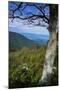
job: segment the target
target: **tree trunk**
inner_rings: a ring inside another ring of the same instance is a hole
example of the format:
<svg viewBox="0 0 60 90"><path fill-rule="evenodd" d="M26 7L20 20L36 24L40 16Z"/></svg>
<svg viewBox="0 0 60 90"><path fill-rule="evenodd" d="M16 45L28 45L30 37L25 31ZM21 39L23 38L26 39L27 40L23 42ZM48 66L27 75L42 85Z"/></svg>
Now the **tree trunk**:
<svg viewBox="0 0 60 90"><path fill-rule="evenodd" d="M50 80L50 76L53 72L53 68L55 68L53 66L56 53L57 40L57 36L56 32L51 32L50 38L47 48L45 57L45 61L43 71L42 78L41 79L44 83L49 84Z"/></svg>
<svg viewBox="0 0 60 90"><path fill-rule="evenodd" d="M57 39L57 28L58 14L58 8L57 7L59 6L55 5L50 5L50 16L49 27L50 37L47 48L45 57L45 61L43 71L42 76L40 81L42 85L50 85L50 81L52 73L53 73L53 69L54 67L53 66L56 53Z"/></svg>

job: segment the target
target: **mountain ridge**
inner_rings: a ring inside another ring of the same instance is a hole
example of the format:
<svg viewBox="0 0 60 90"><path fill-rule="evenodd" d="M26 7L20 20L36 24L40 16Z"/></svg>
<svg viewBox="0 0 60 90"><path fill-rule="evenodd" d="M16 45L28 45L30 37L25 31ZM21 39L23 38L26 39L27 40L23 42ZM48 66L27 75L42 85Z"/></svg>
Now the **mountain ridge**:
<svg viewBox="0 0 60 90"><path fill-rule="evenodd" d="M39 34L27 33L23 33L21 34L28 38L32 40L38 39L42 39L47 40L49 39L49 35L43 35Z"/></svg>
<svg viewBox="0 0 60 90"><path fill-rule="evenodd" d="M12 49L17 48L26 47L30 47L34 45L35 43L35 42L31 40L20 34L13 32L9 31L9 49L10 49L14 48Z"/></svg>

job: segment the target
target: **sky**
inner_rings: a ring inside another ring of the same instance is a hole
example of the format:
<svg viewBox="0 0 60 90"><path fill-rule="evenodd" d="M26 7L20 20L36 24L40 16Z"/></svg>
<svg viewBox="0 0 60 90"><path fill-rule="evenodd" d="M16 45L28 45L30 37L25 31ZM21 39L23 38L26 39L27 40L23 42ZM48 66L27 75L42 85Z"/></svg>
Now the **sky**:
<svg viewBox="0 0 60 90"><path fill-rule="evenodd" d="M26 25L25 26L24 21L15 19L12 23L10 19L9 22L9 31L20 33L22 34L23 33L31 33L44 35L49 35L49 33L47 29L47 27L36 26L32 25Z"/></svg>
<svg viewBox="0 0 60 90"><path fill-rule="evenodd" d="M18 33L22 33L20 34L25 33L31 33L45 35L49 35L49 33L47 29L47 27L36 26L31 24L30 25L26 24L28 22L26 20L16 19L14 19L12 23L11 19L9 19L9 31L17 32ZM21 13L23 13L23 17L26 16L30 15L29 12L32 13L38 14L38 13L42 14L39 12L40 11L35 8L36 7L31 6L27 6L25 10L24 8L24 11ZM9 3L9 9L15 9L16 7L17 6L11 3ZM47 14L49 11L47 7L45 11ZM14 13L16 14L14 15L20 15L18 11ZM35 21L35 22L39 22L37 21L39 20Z"/></svg>

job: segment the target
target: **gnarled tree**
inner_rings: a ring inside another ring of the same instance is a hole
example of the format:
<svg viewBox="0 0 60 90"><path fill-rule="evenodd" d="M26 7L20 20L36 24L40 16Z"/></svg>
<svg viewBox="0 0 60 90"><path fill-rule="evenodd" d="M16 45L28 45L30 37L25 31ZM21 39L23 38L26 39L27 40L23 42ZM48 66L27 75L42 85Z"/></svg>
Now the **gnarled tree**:
<svg viewBox="0 0 60 90"><path fill-rule="evenodd" d="M26 20L30 23L28 24L31 24L39 26L44 26L44 28L47 24L48 28L48 29L50 36L47 48L45 57L45 61L43 71L42 76L40 80L40 81L45 84L48 82L49 82L50 78L51 78L50 75L52 74L53 70L53 66L56 53L57 42L57 38L58 26L58 5L56 4L46 4L34 3L20 2L11 2L10 0L9 5L13 4L12 5L12 9L10 5L9 7L9 18L13 19L12 20L12 21L16 18L23 19L21 20ZM37 11L35 14L33 11L29 12L28 11L25 15L24 12L25 14L24 10L27 8L25 7L34 7ZM20 14L16 15L17 10ZM14 7L13 9L13 5L15 5ZM42 22L44 23L41 23Z"/></svg>

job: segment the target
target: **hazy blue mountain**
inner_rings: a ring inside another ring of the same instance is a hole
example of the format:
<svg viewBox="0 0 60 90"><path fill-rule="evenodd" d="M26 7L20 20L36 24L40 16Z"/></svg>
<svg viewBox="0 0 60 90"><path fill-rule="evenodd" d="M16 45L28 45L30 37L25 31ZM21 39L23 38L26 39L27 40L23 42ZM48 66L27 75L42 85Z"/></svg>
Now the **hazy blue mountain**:
<svg viewBox="0 0 60 90"><path fill-rule="evenodd" d="M20 34L13 32L9 32L9 49L11 49L23 47L30 47L34 45L36 43L33 41L28 39L24 36Z"/></svg>
<svg viewBox="0 0 60 90"><path fill-rule="evenodd" d="M23 35L29 39L33 40L34 41L40 45L44 45L47 44L48 39L49 41L49 36L45 35L35 34L27 33L23 33Z"/></svg>
<svg viewBox="0 0 60 90"><path fill-rule="evenodd" d="M23 33L23 35L30 39L34 40L38 39L42 39L47 40L49 39L49 36L45 35L36 34L30 33Z"/></svg>

